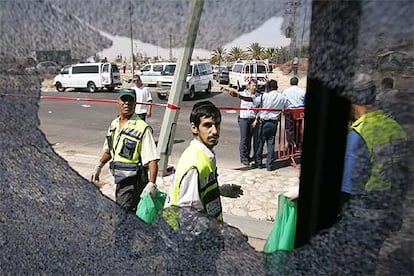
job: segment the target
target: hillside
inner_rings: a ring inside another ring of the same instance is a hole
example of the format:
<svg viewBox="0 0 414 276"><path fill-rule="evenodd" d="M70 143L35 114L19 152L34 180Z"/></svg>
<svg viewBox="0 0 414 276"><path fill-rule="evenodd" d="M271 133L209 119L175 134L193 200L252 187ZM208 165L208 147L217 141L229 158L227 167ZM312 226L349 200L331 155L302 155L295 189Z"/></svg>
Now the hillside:
<svg viewBox="0 0 414 276"><path fill-rule="evenodd" d="M90 56L102 49L110 46L112 42L105 37L101 36L99 32L89 27L84 22L80 21L71 15L63 12L44 1L4 0L2 0L0 14L0 35L2 38L0 44L0 52L18 56L30 56L34 50L65 50L70 49L72 52L72 57L81 58Z"/></svg>
<svg viewBox="0 0 414 276"><path fill-rule="evenodd" d="M81 59L91 56L111 46L111 41L100 34L100 30L115 36L130 37L129 21L130 17L129 7L132 2L132 12L131 19L133 27L133 37L145 43L155 44L164 48L173 47L181 47L185 26L188 16L190 0L119 0L70 0L0 0L1 6L0 15L0 34L2 38L0 45L0 52L21 56L26 56L37 50L71 50L72 58ZM205 0L204 7L195 47L208 50L213 50L230 42L244 34L258 28L268 19L277 16L285 16L285 1L273 0L254 1L246 0ZM309 12L310 1L303 1L307 5L301 5L298 9L297 14L298 24L302 21L305 7ZM285 20L281 29L286 29L289 20Z"/></svg>
<svg viewBox="0 0 414 276"><path fill-rule="evenodd" d="M268 19L275 16L282 16L284 12L284 1L272 0L253 1L249 0L228 0L224 1L212 0L206 0L200 22L199 31L195 47L212 50L229 42L243 34L252 31L260 26ZM180 46L189 10L190 0L132 0L132 13L133 37L146 43L157 44L168 49L170 41L169 37L171 33L173 47ZM109 34L130 37L129 18L130 0L91 0L87 1L79 0L46 0L69 13L77 16L89 24Z"/></svg>

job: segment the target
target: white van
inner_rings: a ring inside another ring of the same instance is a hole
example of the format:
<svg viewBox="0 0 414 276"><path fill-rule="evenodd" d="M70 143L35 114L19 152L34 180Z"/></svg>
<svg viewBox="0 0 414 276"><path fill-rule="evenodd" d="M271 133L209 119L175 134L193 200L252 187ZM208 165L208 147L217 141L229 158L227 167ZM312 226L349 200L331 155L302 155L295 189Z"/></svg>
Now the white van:
<svg viewBox="0 0 414 276"><path fill-rule="evenodd" d="M187 99L194 99L197 93L210 93L213 83L213 76L212 67L209 62L191 62L189 66L188 71L186 82L186 88L184 92L184 97ZM165 70L163 71L158 83L159 88L157 90L157 94L159 99L166 99L170 92L174 75L176 64L169 64L165 66Z"/></svg>
<svg viewBox="0 0 414 276"><path fill-rule="evenodd" d="M106 88L109 91L113 91L118 86L122 84L118 68L116 64L106 63L80 63L78 64L64 66L58 75L54 79L53 84L59 92L64 92L68 88L77 88L86 89L90 92L94 92L98 90Z"/></svg>
<svg viewBox="0 0 414 276"><path fill-rule="evenodd" d="M165 66L171 64L175 64L173 63L160 62L158 63L151 63L146 65L140 70L139 75L143 84L147 86L153 85L154 86L156 85L158 81L161 76L161 72L165 70Z"/></svg>
<svg viewBox="0 0 414 276"><path fill-rule="evenodd" d="M267 63L265 61L257 60L239 60L233 64L232 70L229 74L229 87L235 87L239 90L243 90L247 87L248 83L251 79L256 79L258 82L258 87L262 88L268 80L268 75L269 71Z"/></svg>

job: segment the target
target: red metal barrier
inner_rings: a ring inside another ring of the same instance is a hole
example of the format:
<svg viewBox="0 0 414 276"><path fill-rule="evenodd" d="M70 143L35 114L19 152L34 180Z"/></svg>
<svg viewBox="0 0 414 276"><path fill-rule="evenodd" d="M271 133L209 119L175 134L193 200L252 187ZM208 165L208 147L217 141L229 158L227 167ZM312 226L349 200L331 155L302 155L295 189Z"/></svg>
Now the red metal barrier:
<svg viewBox="0 0 414 276"><path fill-rule="evenodd" d="M279 122L276 137L278 137L277 154L277 160L284 160L289 159L292 166L296 167L297 165L294 158L300 156L302 152L303 138L304 114L304 108L294 108L290 109L286 109L281 112L281 116L279 118Z"/></svg>

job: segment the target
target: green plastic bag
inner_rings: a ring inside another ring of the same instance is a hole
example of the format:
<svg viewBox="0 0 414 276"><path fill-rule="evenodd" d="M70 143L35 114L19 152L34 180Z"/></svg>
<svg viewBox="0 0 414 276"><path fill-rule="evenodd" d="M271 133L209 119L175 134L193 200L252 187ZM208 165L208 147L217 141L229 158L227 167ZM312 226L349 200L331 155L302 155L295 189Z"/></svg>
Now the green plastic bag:
<svg viewBox="0 0 414 276"><path fill-rule="evenodd" d="M294 249L296 229L297 205L297 201L295 200L292 201L285 196L284 197L284 192L278 193L278 207L276 213L275 220L272 229L266 242L263 251L266 253L271 253L280 250L285 250L290 251Z"/></svg>
<svg viewBox="0 0 414 276"><path fill-rule="evenodd" d="M155 221L157 217L158 212L162 209L163 209L166 198L166 193L160 191L157 188L155 197L150 197L152 196L148 192L144 192L141 197L140 201L137 206L137 208L136 215L145 222L147 223L151 223Z"/></svg>

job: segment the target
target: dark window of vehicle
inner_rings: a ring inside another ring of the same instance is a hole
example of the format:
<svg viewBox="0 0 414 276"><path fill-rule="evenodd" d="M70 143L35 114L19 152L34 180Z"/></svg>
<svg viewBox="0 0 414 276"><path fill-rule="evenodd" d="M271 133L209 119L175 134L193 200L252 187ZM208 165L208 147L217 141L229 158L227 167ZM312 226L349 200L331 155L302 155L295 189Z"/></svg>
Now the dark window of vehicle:
<svg viewBox="0 0 414 276"><path fill-rule="evenodd" d="M146 71L150 71L151 65L148 65L144 66L141 70L142 72Z"/></svg>
<svg viewBox="0 0 414 276"><path fill-rule="evenodd" d="M242 65L241 64L238 64L234 65L234 66L232 71L238 73L240 73L242 69Z"/></svg>
<svg viewBox="0 0 414 276"><path fill-rule="evenodd" d="M84 73L88 74L99 73L99 66L97 65L92 65L88 66L73 66L72 73L73 74L80 74Z"/></svg>
<svg viewBox="0 0 414 276"><path fill-rule="evenodd" d="M266 66L264 65L259 64L261 65L257 65L257 73L259 74L263 74L267 73Z"/></svg>
<svg viewBox="0 0 414 276"><path fill-rule="evenodd" d="M163 69L163 65L154 65L153 67L153 71L156 72L161 72Z"/></svg>
<svg viewBox="0 0 414 276"><path fill-rule="evenodd" d="M170 64L172 65L166 65L165 67L164 74L167 75L174 75L175 70L176 66L175 64Z"/></svg>
<svg viewBox="0 0 414 276"><path fill-rule="evenodd" d="M112 64L111 67L113 73L118 73L119 71L118 66L114 64Z"/></svg>
<svg viewBox="0 0 414 276"><path fill-rule="evenodd" d="M246 65L245 68L245 72L243 73L248 73L253 72L253 65L249 64L251 65Z"/></svg>
<svg viewBox="0 0 414 276"><path fill-rule="evenodd" d="M194 69L195 67L194 72L194 76L199 76L200 74L198 65L194 65Z"/></svg>
<svg viewBox="0 0 414 276"><path fill-rule="evenodd" d="M103 65L102 66L102 72L109 72L109 64L105 64Z"/></svg>

